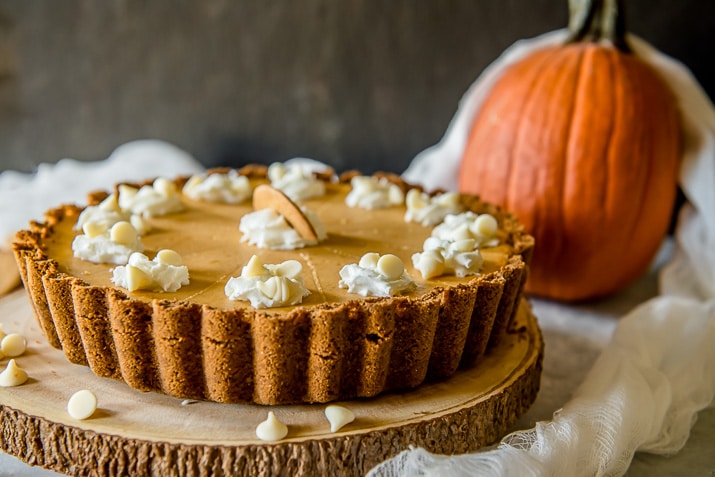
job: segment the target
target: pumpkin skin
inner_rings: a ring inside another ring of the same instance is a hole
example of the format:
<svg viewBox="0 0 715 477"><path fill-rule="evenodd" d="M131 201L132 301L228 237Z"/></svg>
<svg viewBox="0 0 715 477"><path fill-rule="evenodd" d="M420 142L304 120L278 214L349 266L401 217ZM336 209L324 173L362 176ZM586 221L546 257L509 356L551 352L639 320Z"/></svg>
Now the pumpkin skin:
<svg viewBox="0 0 715 477"><path fill-rule="evenodd" d="M645 272L658 250L668 229L675 200L682 139L679 114L673 95L657 74L646 64L633 55L603 44L576 42L537 51L508 68L494 86L474 120L463 155L459 176L459 189L500 205L514 213L537 240L525 289L531 294L563 301L583 300L601 297L622 289Z"/></svg>

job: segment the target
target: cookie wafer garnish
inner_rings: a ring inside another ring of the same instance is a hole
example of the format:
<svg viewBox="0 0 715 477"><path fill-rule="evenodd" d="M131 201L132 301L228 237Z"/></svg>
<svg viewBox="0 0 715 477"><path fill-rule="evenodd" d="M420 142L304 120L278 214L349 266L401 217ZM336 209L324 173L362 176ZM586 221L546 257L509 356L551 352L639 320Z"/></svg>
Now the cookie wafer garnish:
<svg viewBox="0 0 715 477"><path fill-rule="evenodd" d="M282 215L285 219L297 232L304 239L318 241L318 235L310 221L302 211L299 206L292 201L289 197L279 190L271 186L263 184L256 187L253 193L253 206L254 210L259 210L269 208Z"/></svg>

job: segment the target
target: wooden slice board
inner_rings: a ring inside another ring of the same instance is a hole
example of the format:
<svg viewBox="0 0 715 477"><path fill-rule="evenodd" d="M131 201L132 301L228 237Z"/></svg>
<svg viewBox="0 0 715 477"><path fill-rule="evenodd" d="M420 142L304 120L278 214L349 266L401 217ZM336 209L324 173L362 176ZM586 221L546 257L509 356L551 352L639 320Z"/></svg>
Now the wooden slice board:
<svg viewBox="0 0 715 477"><path fill-rule="evenodd" d="M447 381L426 384L409 392L391 393L370 399L339 402L353 411L357 420L332 434L324 414L325 405L261 406L190 402L155 393L140 393L117 381L96 377L86 367L70 364L62 353L46 343L35 321L23 288L0 300L0 320L6 333L19 332L28 338L28 351L15 360L31 377L22 387L0 388L0 449L27 462L70 475L213 475L363 475L375 465L414 445L433 452L451 454L468 452L497 441L534 401L539 387L544 344L538 325L526 300L521 303L515 329L475 367L461 371ZM98 397L99 409L89 420L72 420L65 410L69 396L81 389L91 389ZM256 439L255 426L265 419L269 410L290 427L288 437L273 444ZM0 361L4 370L7 358Z"/></svg>

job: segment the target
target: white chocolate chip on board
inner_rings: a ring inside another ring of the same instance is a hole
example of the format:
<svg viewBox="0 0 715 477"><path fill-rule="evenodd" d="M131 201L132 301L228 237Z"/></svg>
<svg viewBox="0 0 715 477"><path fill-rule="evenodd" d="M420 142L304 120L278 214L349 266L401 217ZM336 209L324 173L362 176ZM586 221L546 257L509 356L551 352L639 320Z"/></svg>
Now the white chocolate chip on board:
<svg viewBox="0 0 715 477"><path fill-rule="evenodd" d="M339 405L328 405L325 409L325 414L331 426L331 432L337 432L344 426L354 421L355 419L355 415L351 410Z"/></svg>
<svg viewBox="0 0 715 477"><path fill-rule="evenodd" d="M3 337L0 343L0 351L7 357L13 358L22 355L26 351L27 343L26 338L22 335L16 333L12 333Z"/></svg>
<svg viewBox="0 0 715 477"><path fill-rule="evenodd" d="M76 392L69 398L67 406L67 411L70 416L75 419L82 420L89 418L93 415L97 408L97 399L95 394L89 390L85 389Z"/></svg>
<svg viewBox="0 0 715 477"><path fill-rule="evenodd" d="M256 434L258 438L264 441L277 441L283 439L288 433L288 427L276 418L273 412L269 412L267 419L259 424L256 428Z"/></svg>
<svg viewBox="0 0 715 477"><path fill-rule="evenodd" d="M15 360L11 359L7 364L5 370L0 373L0 387L15 387L24 384L28 379L28 374L21 368L17 365Z"/></svg>

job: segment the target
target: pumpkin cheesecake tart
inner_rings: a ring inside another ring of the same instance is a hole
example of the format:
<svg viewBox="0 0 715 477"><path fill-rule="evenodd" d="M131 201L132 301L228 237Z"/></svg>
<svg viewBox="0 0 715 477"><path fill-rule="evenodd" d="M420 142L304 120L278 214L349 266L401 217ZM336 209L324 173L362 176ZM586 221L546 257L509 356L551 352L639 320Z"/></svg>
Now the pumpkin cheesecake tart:
<svg viewBox="0 0 715 477"><path fill-rule="evenodd" d="M461 367L472 366L506 331L519 303L534 242L511 214L467 194L427 194L390 174L363 176L357 173L307 172L276 164L269 167L249 166L237 170L217 169L200 176L156 180L145 184L118 184L113 191L92 193L86 206L64 205L47 212L45 221L18 233L12 247L37 319L49 343L62 351L70 362L88 366L96 375L121 380L137 390L162 392L175 397L234 403L280 404L370 397L386 391L415 388L426 380L446 379Z"/></svg>

